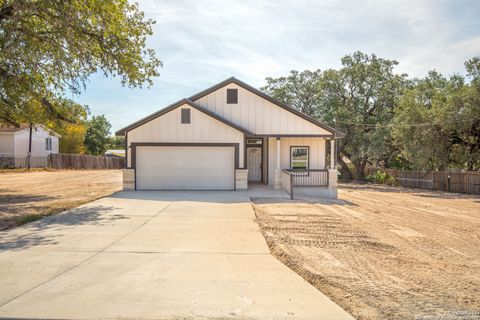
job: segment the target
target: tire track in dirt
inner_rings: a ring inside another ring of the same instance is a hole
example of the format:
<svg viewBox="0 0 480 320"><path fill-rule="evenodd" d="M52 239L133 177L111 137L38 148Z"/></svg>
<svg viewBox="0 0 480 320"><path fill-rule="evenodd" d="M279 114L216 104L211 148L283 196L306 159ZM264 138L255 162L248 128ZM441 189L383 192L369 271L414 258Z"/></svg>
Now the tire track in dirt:
<svg viewBox="0 0 480 320"><path fill-rule="evenodd" d="M354 190L350 184L347 190L340 189L340 193L345 202L331 201L314 202L309 199L294 202L281 199L277 202L257 200L254 205L258 222L273 254L279 259L359 319L413 319L416 315L435 314L455 310L478 310L480 306L480 236L480 201L476 198L467 197L439 199L430 195L426 198L414 192L404 192L400 189L390 188L375 192L373 188ZM454 203L443 206L445 201ZM456 212L451 208L457 204Z"/></svg>

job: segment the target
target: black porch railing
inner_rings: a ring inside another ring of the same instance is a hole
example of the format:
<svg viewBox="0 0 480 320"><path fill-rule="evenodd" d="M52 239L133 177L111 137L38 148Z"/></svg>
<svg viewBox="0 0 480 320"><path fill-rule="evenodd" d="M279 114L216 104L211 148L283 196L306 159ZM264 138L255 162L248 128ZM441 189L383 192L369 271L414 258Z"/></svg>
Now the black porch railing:
<svg viewBox="0 0 480 320"><path fill-rule="evenodd" d="M329 174L327 169L286 169L282 171L282 185L285 190L290 194L290 198L293 199L294 187L328 187Z"/></svg>

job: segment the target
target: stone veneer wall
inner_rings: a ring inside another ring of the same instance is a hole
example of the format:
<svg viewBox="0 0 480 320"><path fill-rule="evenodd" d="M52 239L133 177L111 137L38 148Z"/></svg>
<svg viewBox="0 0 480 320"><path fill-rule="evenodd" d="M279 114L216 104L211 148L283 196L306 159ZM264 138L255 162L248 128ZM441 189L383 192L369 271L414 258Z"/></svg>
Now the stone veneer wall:
<svg viewBox="0 0 480 320"><path fill-rule="evenodd" d="M123 175L123 190L126 191L134 190L135 188L135 173L134 169L122 169Z"/></svg>
<svg viewBox="0 0 480 320"><path fill-rule="evenodd" d="M236 169L235 172L235 184L236 190L244 190L248 189L248 169Z"/></svg>

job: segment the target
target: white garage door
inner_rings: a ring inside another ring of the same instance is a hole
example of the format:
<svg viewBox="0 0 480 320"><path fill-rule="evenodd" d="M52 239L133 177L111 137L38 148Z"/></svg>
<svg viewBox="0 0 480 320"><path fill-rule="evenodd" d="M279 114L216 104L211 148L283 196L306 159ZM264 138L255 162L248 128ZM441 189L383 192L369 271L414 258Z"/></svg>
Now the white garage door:
<svg viewBox="0 0 480 320"><path fill-rule="evenodd" d="M137 146L136 151L136 180L137 189L184 190L234 190L235 151L233 147L174 146Z"/></svg>

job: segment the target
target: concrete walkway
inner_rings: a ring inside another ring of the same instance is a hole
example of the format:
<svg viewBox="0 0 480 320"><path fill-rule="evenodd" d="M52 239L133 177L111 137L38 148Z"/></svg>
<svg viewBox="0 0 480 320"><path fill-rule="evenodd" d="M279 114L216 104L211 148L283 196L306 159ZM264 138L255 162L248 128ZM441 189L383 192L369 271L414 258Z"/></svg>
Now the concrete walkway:
<svg viewBox="0 0 480 320"><path fill-rule="evenodd" d="M31 319L246 319L354 319L325 296L269 254L265 241L259 230L247 193L243 192L132 192L117 194L0 234L0 319L12 318Z"/></svg>

